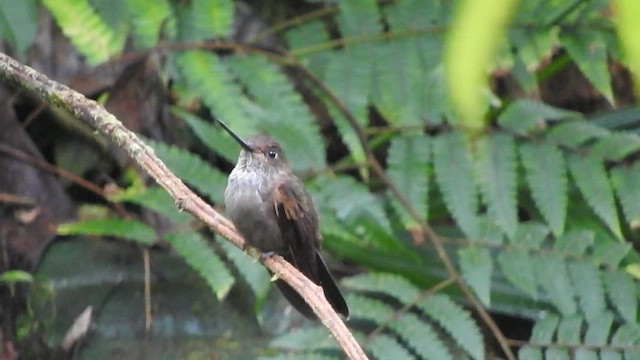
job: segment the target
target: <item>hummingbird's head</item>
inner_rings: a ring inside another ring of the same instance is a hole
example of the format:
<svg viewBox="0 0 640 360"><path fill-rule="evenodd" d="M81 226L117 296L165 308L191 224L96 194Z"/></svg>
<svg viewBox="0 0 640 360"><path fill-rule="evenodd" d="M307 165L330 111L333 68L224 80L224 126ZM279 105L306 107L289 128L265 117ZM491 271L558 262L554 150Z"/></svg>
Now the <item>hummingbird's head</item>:
<svg viewBox="0 0 640 360"><path fill-rule="evenodd" d="M256 171L260 171L271 172L283 170L288 170L288 163L280 145L269 136L263 134L259 134L249 138L246 142L248 146L243 148L240 153L237 166Z"/></svg>
<svg viewBox="0 0 640 360"><path fill-rule="evenodd" d="M241 145L242 149L239 156L236 168L248 171L271 173L283 170L288 170L288 164L281 148L279 144L269 136L263 134L259 134L252 137L245 141L234 132L223 122L218 120L219 125L227 132Z"/></svg>

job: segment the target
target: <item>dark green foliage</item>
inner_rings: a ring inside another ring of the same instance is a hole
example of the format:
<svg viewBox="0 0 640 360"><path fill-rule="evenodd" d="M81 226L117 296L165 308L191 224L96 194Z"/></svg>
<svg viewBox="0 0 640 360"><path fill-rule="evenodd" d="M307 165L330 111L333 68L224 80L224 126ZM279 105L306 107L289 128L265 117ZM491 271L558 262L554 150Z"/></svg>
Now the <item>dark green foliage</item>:
<svg viewBox="0 0 640 360"><path fill-rule="evenodd" d="M280 140L296 172L305 176L320 214L326 250L361 267L364 274L346 279L353 318L380 329L363 343L374 358L485 358L490 331L480 332L485 323L472 316L458 301L534 320L533 334L516 353L522 359L564 358L609 359L638 357L638 311L640 254L632 247L640 222L640 142L638 117L605 112L596 119L540 101L539 86L572 62L607 103L615 103L610 62L623 62L610 18L604 16L608 1L523 1L513 15L497 56L499 63L490 70L508 72L527 96L508 94L501 99L487 90L483 102L489 110L472 125L483 124L479 134L459 127L459 118L450 101L442 57L453 16L450 2L409 0L393 2L341 1L323 18L312 16L271 28L288 41L288 48L275 51L229 41L234 3L230 1L155 2L140 0L126 0L132 37L139 48L155 47L164 35L169 43L191 43L219 37L229 46L223 54L196 46L187 51L168 51L166 69L178 101L173 110L206 147L231 163L240 149L210 119L221 118L243 137L264 130ZM208 281L218 298L224 296L235 280L217 253L224 253L261 302L266 290L264 273L227 244L213 249L193 230L168 237L173 248ZM109 27L86 0L44 1L79 51L93 62L101 62L120 51L120 29ZM188 184L221 206L226 174L189 151L151 141L156 153ZM336 347L323 330L305 329L276 339L271 345L302 357L320 358ZM171 215L173 204L153 189L135 188L114 199L140 204L183 224L185 218ZM144 242L143 237L120 231L107 232L79 224L77 232L112 235ZM73 33L86 19L95 25L87 35ZM454 283L435 295L427 291L443 281ZM475 295L462 295L455 281L464 281ZM341 141L348 151L337 154L327 145ZM425 239L443 244L445 253L434 250ZM199 103L202 111L195 115L185 104ZM442 267L443 261L453 264L453 272ZM139 12L149 2L148 18ZM82 14L76 18L64 15L70 10ZM374 161L383 166L383 175L372 165ZM327 165L327 153L339 158ZM354 169L355 177L341 171ZM441 235L431 239L430 229ZM561 46L566 52L554 53Z"/></svg>

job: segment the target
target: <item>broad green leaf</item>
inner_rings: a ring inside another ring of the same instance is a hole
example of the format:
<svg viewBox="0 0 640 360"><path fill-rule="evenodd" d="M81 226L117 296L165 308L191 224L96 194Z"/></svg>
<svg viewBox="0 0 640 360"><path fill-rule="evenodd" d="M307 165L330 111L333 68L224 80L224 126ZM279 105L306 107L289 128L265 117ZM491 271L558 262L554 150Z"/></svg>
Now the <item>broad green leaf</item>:
<svg viewBox="0 0 640 360"><path fill-rule="evenodd" d="M556 144L574 148L582 145L588 141L597 138L601 138L609 135L609 131L606 129L589 122L583 121L572 121L561 123L555 126L548 131L546 135L546 139Z"/></svg>
<svg viewBox="0 0 640 360"><path fill-rule="evenodd" d="M33 275L25 271L19 270L8 270L0 273L0 283L11 284L20 282L33 283Z"/></svg>
<svg viewBox="0 0 640 360"><path fill-rule="evenodd" d="M537 321L534 326L532 330L530 341L534 343L551 343L560 319L557 315L553 314L547 314L545 317Z"/></svg>
<svg viewBox="0 0 640 360"><path fill-rule="evenodd" d="M334 339L329 334L325 328L318 326L317 327L305 328L298 328L291 331L288 331L271 341L270 346L277 348L291 350L299 350L310 351L324 349L336 349L337 345Z"/></svg>
<svg viewBox="0 0 640 360"><path fill-rule="evenodd" d="M557 120L571 118L576 118L580 116L578 113L553 107L540 102L535 102L531 100L517 100L512 103L502 112L498 118L498 122L501 126L517 133L523 135L536 130L542 130L547 126L546 122L550 120Z"/></svg>
<svg viewBox="0 0 640 360"><path fill-rule="evenodd" d="M502 251L498 254L497 260L503 275L510 281L512 285L521 290L534 299L537 299L537 283L535 277L535 272L531 256L526 250L520 249L514 249L510 250Z"/></svg>
<svg viewBox="0 0 640 360"><path fill-rule="evenodd" d="M600 158L590 155L585 156L577 155L571 155L568 162L570 170L577 185L586 201L596 214L602 219L612 232L618 239L622 239L623 237L620 227L613 192L603 163Z"/></svg>
<svg viewBox="0 0 640 360"><path fill-rule="evenodd" d="M640 24L637 20L640 16L640 4L634 0L619 0L614 3L615 9L614 9L617 19L618 34L622 49L626 57L626 63L631 69L631 75L634 77L635 91L636 96L640 96L640 46L637 41L637 34L640 33Z"/></svg>
<svg viewBox="0 0 640 360"><path fill-rule="evenodd" d="M260 122L256 125L258 130L268 133L278 141L288 155L288 159L294 170L299 171L314 169L322 169L325 165L325 150L318 125L309 108L303 101L299 92L296 92L292 83L282 72L280 68L262 56L244 56L238 55L230 58L228 62L235 73L245 86L257 106L261 108L263 115Z"/></svg>
<svg viewBox="0 0 640 360"><path fill-rule="evenodd" d="M35 0L24 0L20 1L6 1L0 2L0 17L2 20L0 23L0 33L4 41L8 42L15 51L19 60L25 62L26 52L33 43L35 39L38 26L38 2Z"/></svg>
<svg viewBox="0 0 640 360"><path fill-rule="evenodd" d="M475 238L478 226L477 222L478 198L475 184L473 180L473 173L470 155L466 148L466 144L462 135L456 132L438 136L434 140L434 164L436 179L448 209L464 233L471 238Z"/></svg>
<svg viewBox="0 0 640 360"><path fill-rule="evenodd" d="M603 271L602 274L608 297L618 312L626 321L635 322L636 320L638 305L638 290L637 285L629 274L621 271Z"/></svg>
<svg viewBox="0 0 640 360"><path fill-rule="evenodd" d="M483 339L480 331L476 324L467 311L455 303L449 298L443 295L434 295L418 302L416 306L433 319L454 339L456 343L466 351L473 359L480 360L484 360L485 356L484 345Z"/></svg>
<svg viewBox="0 0 640 360"><path fill-rule="evenodd" d="M398 191L403 195L405 200L409 203L414 211L423 219L427 219L428 211L427 206L428 200L429 178L429 173L428 166L430 158L430 145L431 141L429 137L422 135L412 135L408 136L398 136L392 139L388 152L388 174L393 183ZM393 203L399 213L404 224L410 228L420 225L411 216L398 200L394 198Z"/></svg>
<svg viewBox="0 0 640 360"><path fill-rule="evenodd" d="M203 159L196 155L185 150L146 138L145 142L154 149L155 153L177 176L193 186L201 192L209 196L218 204L222 204L224 199L224 193L226 186L226 175L222 174L219 170L206 163Z"/></svg>
<svg viewBox="0 0 640 360"><path fill-rule="evenodd" d="M367 273L347 278L343 281L344 285L351 289L363 291L372 291L384 293L397 299L406 304L410 303L416 300L420 294L419 289L404 278L400 276L387 273L373 273L369 272Z"/></svg>
<svg viewBox="0 0 640 360"><path fill-rule="evenodd" d="M86 57L88 63L94 65L105 61L121 51L124 43L116 34L95 11L87 0L43 0L43 4L47 7L64 33L79 52Z"/></svg>
<svg viewBox="0 0 640 360"><path fill-rule="evenodd" d="M576 314L568 316L562 318L559 324L557 334L557 341L560 343L566 343L575 344L580 343L581 335L581 328L583 321L581 316Z"/></svg>
<svg viewBox="0 0 640 360"><path fill-rule="evenodd" d="M555 235L560 237L564 230L567 207L567 177L565 163L563 155L557 147L544 143L526 143L521 145L520 150L521 158L526 171L527 179L533 199L545 220L549 223Z"/></svg>
<svg viewBox="0 0 640 360"><path fill-rule="evenodd" d="M112 236L138 242L149 246L154 244L158 237L154 229L143 223L135 220L111 219L101 219L97 220L90 220L64 224L60 224L57 229L58 235L81 235L83 234L101 236Z"/></svg>
<svg viewBox="0 0 640 360"><path fill-rule="evenodd" d="M577 262L573 262L569 264L569 272L573 284L577 294L579 305L587 320L590 320L596 317L606 309L604 289L598 268L593 263L582 261Z"/></svg>
<svg viewBox="0 0 640 360"><path fill-rule="evenodd" d="M517 208L516 189L517 175L516 148L512 137L501 134L495 134L478 140L476 144L476 173L478 178L479 186L485 202L488 206L489 215L496 220L506 234L510 237L514 236L517 229Z"/></svg>
<svg viewBox="0 0 640 360"><path fill-rule="evenodd" d="M607 47L600 31L584 27L561 31L560 40L562 44L576 63L582 72L596 89L608 100L610 104L614 104L613 92L611 84L611 79L609 71L608 60Z"/></svg>
<svg viewBox="0 0 640 360"><path fill-rule="evenodd" d="M404 313L397 319L389 324L390 329L397 333L400 337L419 357L437 359L452 359L452 356L445 345L431 325L425 322L417 316L411 313Z"/></svg>
<svg viewBox="0 0 640 360"><path fill-rule="evenodd" d="M588 325L586 333L584 339L584 343L590 345L606 345L608 341L609 335L610 330L613 323L614 316L610 311L605 311L593 318L588 321Z"/></svg>
<svg viewBox="0 0 640 360"><path fill-rule="evenodd" d="M219 300L224 299L235 282L234 278L222 260L212 249L204 238L200 234L193 232L186 232L184 233L170 233L164 237L171 246L185 261L189 265L203 277L218 299Z"/></svg>
<svg viewBox="0 0 640 360"><path fill-rule="evenodd" d="M640 148L640 135L633 133L617 132L600 139L592 146L591 153L595 156L600 157L606 160L615 161L620 161L630 154L639 150Z"/></svg>
<svg viewBox="0 0 640 360"><path fill-rule="evenodd" d="M640 225L640 186L638 186L638 179L640 179L640 162L636 162L631 167L621 166L617 166L611 170L611 180L621 205L627 221L632 229L637 229Z"/></svg>
<svg viewBox="0 0 640 360"><path fill-rule="evenodd" d="M471 246L459 249L458 253L460 258L461 274L466 281L476 293L483 304L489 306L491 301L491 278L493 267L492 260L488 249L476 246Z"/></svg>
<svg viewBox="0 0 640 360"><path fill-rule="evenodd" d="M483 98L483 92L487 91L487 69L491 67L492 58L495 54L518 3L518 0L498 0L493 2L491 6L487 6L487 2L476 0L465 0L460 2L454 15L453 24L447 40L444 59L450 94L462 117L462 125L469 133L477 133L486 126L483 115L486 110L486 103Z"/></svg>
<svg viewBox="0 0 640 360"><path fill-rule="evenodd" d="M539 284L548 296L550 301L558 310L562 314L566 316L576 313L577 307L574 299L575 295L575 291L573 287L570 279L565 261L560 257L552 255L533 258L537 277Z"/></svg>
<svg viewBox="0 0 640 360"><path fill-rule="evenodd" d="M395 338L385 334L380 334L373 338L368 344L368 349L372 354L375 359L384 360L388 359L407 360L415 359L415 357L395 339Z"/></svg>

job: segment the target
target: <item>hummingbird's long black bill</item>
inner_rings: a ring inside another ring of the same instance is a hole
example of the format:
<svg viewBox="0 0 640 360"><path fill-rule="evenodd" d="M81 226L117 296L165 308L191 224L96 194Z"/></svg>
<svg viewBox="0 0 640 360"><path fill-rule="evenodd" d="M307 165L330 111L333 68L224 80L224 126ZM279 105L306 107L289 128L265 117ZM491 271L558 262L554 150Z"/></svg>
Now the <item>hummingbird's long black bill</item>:
<svg viewBox="0 0 640 360"><path fill-rule="evenodd" d="M218 119L216 119L216 120L224 130L228 133L240 144L242 148L250 152L253 152L253 147L247 143L228 127L225 123Z"/></svg>

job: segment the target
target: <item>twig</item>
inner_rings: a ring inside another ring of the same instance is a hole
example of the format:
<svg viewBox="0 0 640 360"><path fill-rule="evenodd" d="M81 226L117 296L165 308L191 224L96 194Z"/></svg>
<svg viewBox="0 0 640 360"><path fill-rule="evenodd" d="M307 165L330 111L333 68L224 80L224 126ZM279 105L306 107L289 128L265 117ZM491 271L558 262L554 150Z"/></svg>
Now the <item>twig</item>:
<svg viewBox="0 0 640 360"><path fill-rule="evenodd" d="M116 145L124 150L173 197L179 210L188 212L205 223L215 232L230 240L237 248L244 249L245 242L232 223L191 191L181 180L172 173L160 159L156 157L153 150L143 142L133 133L124 127L122 123L95 101L87 99L81 94L61 84L51 80L46 76L27 66L21 64L4 54L0 53L0 78L33 92L37 96L68 111L77 118L92 126L112 140ZM285 281L304 297L319 318L332 334L350 359L367 359L366 355L340 318L327 302L322 291L316 285L280 256L271 256L262 260L263 264Z"/></svg>

